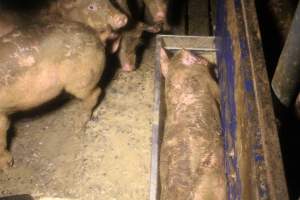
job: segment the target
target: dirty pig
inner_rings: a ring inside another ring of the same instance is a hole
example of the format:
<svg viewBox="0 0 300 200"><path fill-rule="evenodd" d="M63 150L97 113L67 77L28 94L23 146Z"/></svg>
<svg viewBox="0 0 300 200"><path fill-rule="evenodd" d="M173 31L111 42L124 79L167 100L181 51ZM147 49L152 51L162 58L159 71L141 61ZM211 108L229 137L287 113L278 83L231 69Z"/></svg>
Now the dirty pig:
<svg viewBox="0 0 300 200"><path fill-rule="evenodd" d="M165 80L166 120L160 155L160 164L161 200L222 200L226 199L226 193L223 144L222 138L220 132L219 89L216 81L213 77L213 69L206 59L194 55L185 49L178 52L170 59L164 49L161 49L161 70Z"/></svg>
<svg viewBox="0 0 300 200"><path fill-rule="evenodd" d="M132 71L136 69L136 57L137 49L142 42L142 36L143 32L153 33L157 33L160 31L160 27L156 25L148 25L144 23L140 22L120 33L120 37L114 43L113 48L113 52L115 52L117 48L118 50L118 55L121 66L123 71L128 71L126 72Z"/></svg>
<svg viewBox="0 0 300 200"><path fill-rule="evenodd" d="M25 28L19 28L0 38L0 169L6 169L13 164L12 157L7 150L6 138L8 129L10 125L9 115L16 112L28 110L51 100L64 91L82 100L83 108L89 116L98 99L101 90L97 85L103 71L105 60L104 48L95 32L86 26L76 22L59 22L33 24Z"/></svg>

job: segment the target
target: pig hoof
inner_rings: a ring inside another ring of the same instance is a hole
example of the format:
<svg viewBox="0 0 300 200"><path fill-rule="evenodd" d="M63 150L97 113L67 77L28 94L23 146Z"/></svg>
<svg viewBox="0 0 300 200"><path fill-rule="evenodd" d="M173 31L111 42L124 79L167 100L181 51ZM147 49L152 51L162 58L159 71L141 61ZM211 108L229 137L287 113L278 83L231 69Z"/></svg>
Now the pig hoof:
<svg viewBox="0 0 300 200"><path fill-rule="evenodd" d="M128 72L134 71L135 67L129 64L125 64L122 68L123 71Z"/></svg>
<svg viewBox="0 0 300 200"><path fill-rule="evenodd" d="M0 154L0 170L3 169L1 170L5 170L11 167L12 167L13 163L13 159L10 153L6 151L5 151L1 153Z"/></svg>

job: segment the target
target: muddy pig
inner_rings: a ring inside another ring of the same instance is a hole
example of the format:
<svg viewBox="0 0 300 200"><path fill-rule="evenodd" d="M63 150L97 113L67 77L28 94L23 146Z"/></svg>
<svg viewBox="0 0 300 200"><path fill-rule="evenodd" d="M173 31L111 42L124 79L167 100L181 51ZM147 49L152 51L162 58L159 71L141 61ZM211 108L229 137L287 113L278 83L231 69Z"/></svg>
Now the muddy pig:
<svg viewBox="0 0 300 200"><path fill-rule="evenodd" d="M161 200L222 200L226 199L225 173L223 157L224 158L222 137L220 132L219 89L216 81L213 77L212 68L208 61L204 58L193 55L191 52L184 50L177 52L172 59L169 59L164 49L161 49L161 70L165 78L166 120L160 155Z"/></svg>
<svg viewBox="0 0 300 200"><path fill-rule="evenodd" d="M53 99L63 91L68 93L83 101L82 105L89 117L101 91L97 84L102 74L105 61L105 57L104 48L97 35L93 30L82 24L75 22L65 22L42 23L30 25L25 29L19 28L0 38L0 169L5 169L12 165L12 157L6 149L6 137L9 126L9 115L18 111L24 111L38 106Z"/></svg>
<svg viewBox="0 0 300 200"><path fill-rule="evenodd" d="M123 27L127 24L128 18L113 6L109 0L60 0L56 2L51 6L51 13L57 13L63 16L63 18L75 21L81 22L88 25L94 29L98 32L102 41L105 41L110 38L114 37L113 31Z"/></svg>
<svg viewBox="0 0 300 200"><path fill-rule="evenodd" d="M121 36L117 39L120 41L115 42L113 48L113 52L115 52L117 48L119 48L118 55L122 69L125 71L133 71L136 67L136 51L138 46L141 42L141 38L142 34L144 31L152 33L156 33L160 31L160 27L155 25L151 26L145 24L141 22L139 22L128 30L124 30L120 35ZM119 46L115 46L118 45L119 43Z"/></svg>

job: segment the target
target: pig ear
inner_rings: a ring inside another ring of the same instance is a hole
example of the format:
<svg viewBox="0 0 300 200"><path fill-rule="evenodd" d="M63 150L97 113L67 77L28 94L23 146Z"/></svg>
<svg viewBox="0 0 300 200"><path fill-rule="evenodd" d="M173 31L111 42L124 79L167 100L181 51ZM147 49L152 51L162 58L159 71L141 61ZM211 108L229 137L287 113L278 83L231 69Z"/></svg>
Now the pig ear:
<svg viewBox="0 0 300 200"><path fill-rule="evenodd" d="M161 72L166 79L166 77L168 72L169 62L170 62L167 54L165 50L166 49L161 48L160 51L160 62Z"/></svg>
<svg viewBox="0 0 300 200"><path fill-rule="evenodd" d="M121 36L118 37L118 38L113 41L112 46L111 52L114 53L116 53L118 50L120 46L121 38Z"/></svg>
<svg viewBox="0 0 300 200"><path fill-rule="evenodd" d="M182 49L181 52L181 60L184 65L189 66L194 64L197 63L197 57L192 54L191 52L186 50L187 49Z"/></svg>
<svg viewBox="0 0 300 200"><path fill-rule="evenodd" d="M187 66L190 66L194 64L201 64L207 66L208 64L207 60L201 57L199 57L195 55L189 51L185 49L182 49L181 53L182 55L182 63Z"/></svg>

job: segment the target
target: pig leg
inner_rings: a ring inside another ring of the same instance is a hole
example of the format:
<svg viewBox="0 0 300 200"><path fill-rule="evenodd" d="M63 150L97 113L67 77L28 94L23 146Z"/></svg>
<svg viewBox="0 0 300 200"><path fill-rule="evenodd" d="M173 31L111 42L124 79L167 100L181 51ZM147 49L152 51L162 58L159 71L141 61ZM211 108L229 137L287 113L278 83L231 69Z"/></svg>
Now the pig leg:
<svg viewBox="0 0 300 200"><path fill-rule="evenodd" d="M13 162L12 156L10 154L6 149L7 145L7 131L9 127L10 122L6 115L2 114L0 114L0 170L2 169L6 169L11 166L12 166Z"/></svg>
<svg viewBox="0 0 300 200"><path fill-rule="evenodd" d="M84 111L85 109L88 113L89 111L89 115L91 118L92 112L92 111L96 105L99 97L101 93L101 89L98 87L97 87L89 93L86 97L84 97L83 101L83 105Z"/></svg>
<svg viewBox="0 0 300 200"><path fill-rule="evenodd" d="M93 109L96 105L99 97L101 93L101 89L98 87L97 87L91 90L83 90L85 89L79 90L74 90L74 91L65 89L67 92L73 95L77 98L81 100L82 100L82 106L84 118L84 123L85 123L91 119Z"/></svg>

